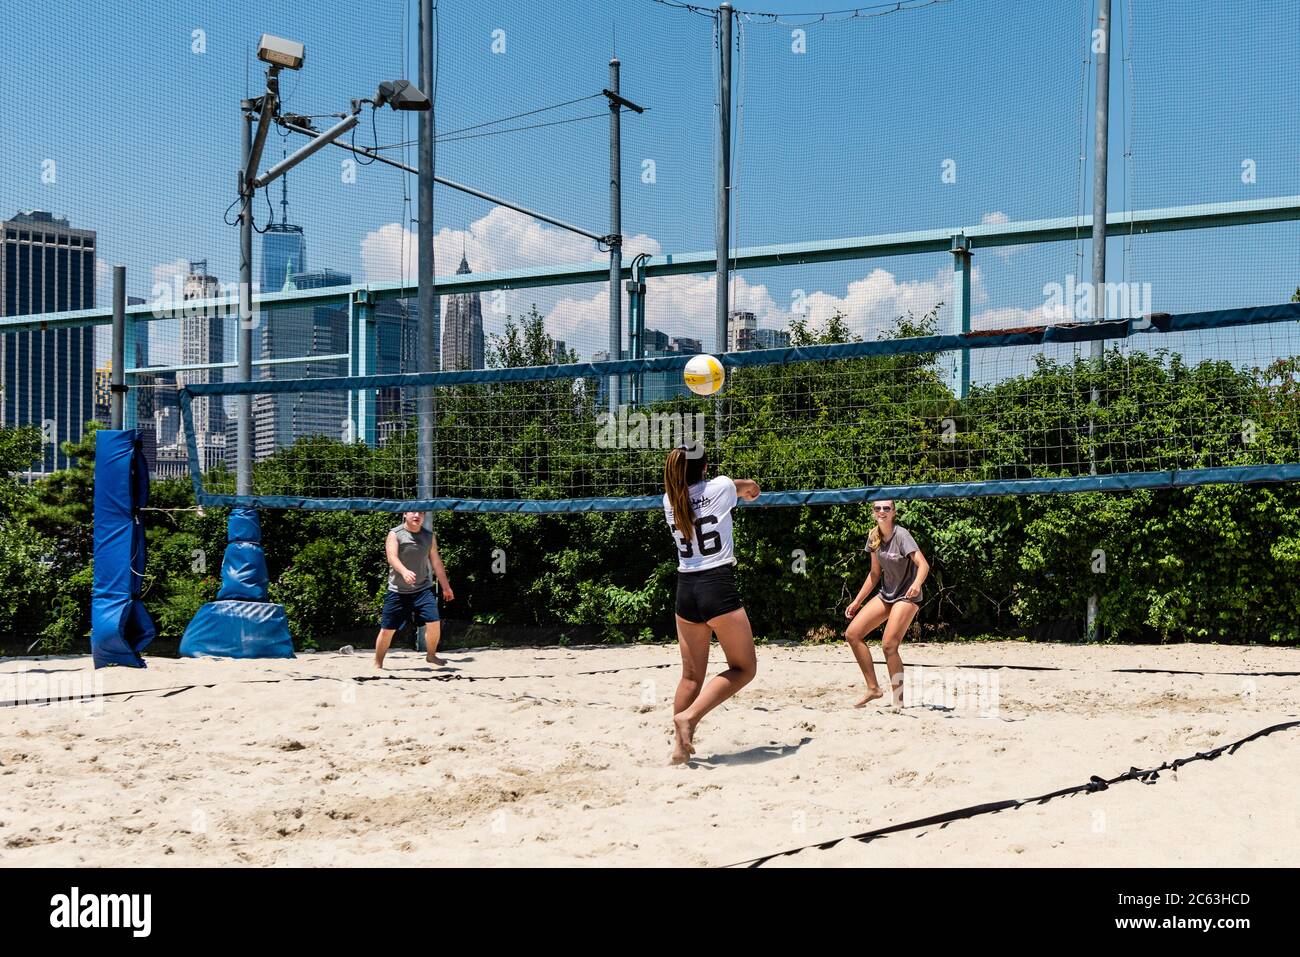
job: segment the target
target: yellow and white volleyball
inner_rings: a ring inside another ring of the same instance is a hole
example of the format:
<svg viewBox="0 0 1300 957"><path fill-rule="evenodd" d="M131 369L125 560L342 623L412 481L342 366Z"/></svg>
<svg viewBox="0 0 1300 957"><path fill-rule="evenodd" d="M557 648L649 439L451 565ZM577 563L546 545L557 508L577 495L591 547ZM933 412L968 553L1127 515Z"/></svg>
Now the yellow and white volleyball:
<svg viewBox="0 0 1300 957"><path fill-rule="evenodd" d="M685 366L683 378L688 388L697 395L712 395L721 388L725 380L725 370L717 358L708 354L698 354L691 358Z"/></svg>

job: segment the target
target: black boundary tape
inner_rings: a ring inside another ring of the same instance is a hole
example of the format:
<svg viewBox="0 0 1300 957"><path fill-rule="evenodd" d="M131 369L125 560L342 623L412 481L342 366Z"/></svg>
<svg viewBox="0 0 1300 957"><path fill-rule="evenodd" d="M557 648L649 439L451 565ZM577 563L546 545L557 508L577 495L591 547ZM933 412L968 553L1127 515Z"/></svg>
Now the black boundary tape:
<svg viewBox="0 0 1300 957"><path fill-rule="evenodd" d="M353 681L359 683L382 681L468 681L549 680L565 677L602 675L628 671L671 668L676 666L675 662L576 672L562 675L466 675L453 673L433 675L403 675L397 674L341 676L319 675L289 675L271 678L245 679L229 682L198 683L180 686L115 691L58 697L0 702L0 708L62 704L112 698L122 698L126 700L135 695L157 695L161 697L172 697L196 688L212 689L224 684L260 684L314 681Z"/></svg>
<svg viewBox="0 0 1300 957"><path fill-rule="evenodd" d="M661 664L644 665L576 672L563 675L503 675L487 676L452 674L407 676L394 674L349 676L288 676L276 678L244 679L232 683L247 684L324 680L367 682L376 681L454 681L549 680L564 677L604 675L637 670L663 669L676 666L675 662ZM1100 674L1157 674L1236 677L1300 677L1300 672L1210 672L1139 668L1103 669L1081 669L1065 667L999 664L962 664L928 665L916 661L915 667L1052 672L1092 672ZM114 698L128 699L135 695L156 695L170 697L198 687L212 688L227 681L180 686L95 693L73 696L0 702L0 709L27 706L35 706ZM791 662L815 664L837 664L832 660L786 659Z"/></svg>
<svg viewBox="0 0 1300 957"><path fill-rule="evenodd" d="M1151 785L1158 780L1160 771L1177 769L1196 760L1214 760L1224 753L1234 754L1242 745L1277 732L1300 727L1300 721L1293 721L1266 727L1237 741L1188 757L1165 762L1156 768L1142 770L1132 767L1121 775L1108 779L1093 775L1087 783L1064 788L1032 798L998 801L950 811L911 821L774 853L724 866L730 868L756 868L778 857L788 856L812 849L828 850L845 841L851 840L866 843L893 833L918 829L1005 810L1017 809L1030 804L1042 804L1054 798L1079 793L1092 793L1106 790L1112 785L1136 779Z"/></svg>

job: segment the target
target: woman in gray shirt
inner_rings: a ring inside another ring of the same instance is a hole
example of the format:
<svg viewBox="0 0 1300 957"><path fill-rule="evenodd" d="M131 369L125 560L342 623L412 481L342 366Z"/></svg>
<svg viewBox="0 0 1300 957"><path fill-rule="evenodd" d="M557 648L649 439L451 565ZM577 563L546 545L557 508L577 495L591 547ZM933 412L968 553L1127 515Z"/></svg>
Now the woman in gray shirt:
<svg viewBox="0 0 1300 957"><path fill-rule="evenodd" d="M850 621L845 634L868 686L867 693L854 706L861 707L883 696L866 637L883 624L882 648L891 682L893 707L903 708L903 665L898 649L918 609L924 583L930 566L908 530L896 524L896 514L893 500L883 500L872 503L876 526L870 534L866 548L871 555L871 569L860 591L846 609L845 616ZM878 583L880 591L863 605Z"/></svg>

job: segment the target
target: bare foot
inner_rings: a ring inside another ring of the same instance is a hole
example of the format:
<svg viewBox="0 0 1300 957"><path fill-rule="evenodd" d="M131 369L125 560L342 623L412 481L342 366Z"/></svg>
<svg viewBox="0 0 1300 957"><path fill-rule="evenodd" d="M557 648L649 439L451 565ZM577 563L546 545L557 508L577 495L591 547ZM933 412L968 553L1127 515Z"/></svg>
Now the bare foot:
<svg viewBox="0 0 1300 957"><path fill-rule="evenodd" d="M432 664L438 666L442 666L447 663L445 659L439 657L435 654L430 655L426 655L426 663Z"/></svg>
<svg viewBox="0 0 1300 957"><path fill-rule="evenodd" d="M675 738L675 743L670 762L675 765L685 763L695 752L693 745L693 737L694 725L682 715L676 715L673 719Z"/></svg>
<svg viewBox="0 0 1300 957"><path fill-rule="evenodd" d="M860 709L870 702L883 697L883 689L878 687L873 689L868 689L867 693L853 706Z"/></svg>
<svg viewBox="0 0 1300 957"><path fill-rule="evenodd" d="M374 670L383 670L383 661L379 659L376 659L373 664Z"/></svg>

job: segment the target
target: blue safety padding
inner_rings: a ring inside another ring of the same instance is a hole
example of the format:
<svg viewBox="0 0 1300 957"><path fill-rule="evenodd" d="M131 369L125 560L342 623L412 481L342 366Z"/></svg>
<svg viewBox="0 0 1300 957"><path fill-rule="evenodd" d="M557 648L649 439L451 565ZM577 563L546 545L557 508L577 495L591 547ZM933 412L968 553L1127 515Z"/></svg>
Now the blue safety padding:
<svg viewBox="0 0 1300 957"><path fill-rule="evenodd" d="M95 483L93 501L93 548L91 631L92 659L96 668L112 665L145 667L141 651L156 637L156 628L140 599L146 560L144 528L138 510L148 502L148 471L138 430L100 430L96 432Z"/></svg>
<svg viewBox="0 0 1300 957"><path fill-rule="evenodd" d="M228 519L227 542L260 542L260 521L257 511L252 508L236 508L231 511Z"/></svg>
<svg viewBox="0 0 1300 957"><path fill-rule="evenodd" d="M269 577L264 553L260 543L251 541L233 541L226 547L223 558L221 573L222 584L217 599L226 599L263 602L269 599Z"/></svg>
<svg viewBox="0 0 1300 957"><path fill-rule="evenodd" d="M272 603L226 600L219 600L203 605L187 627L180 646L180 655L188 657L273 658L295 658L284 606Z"/></svg>

